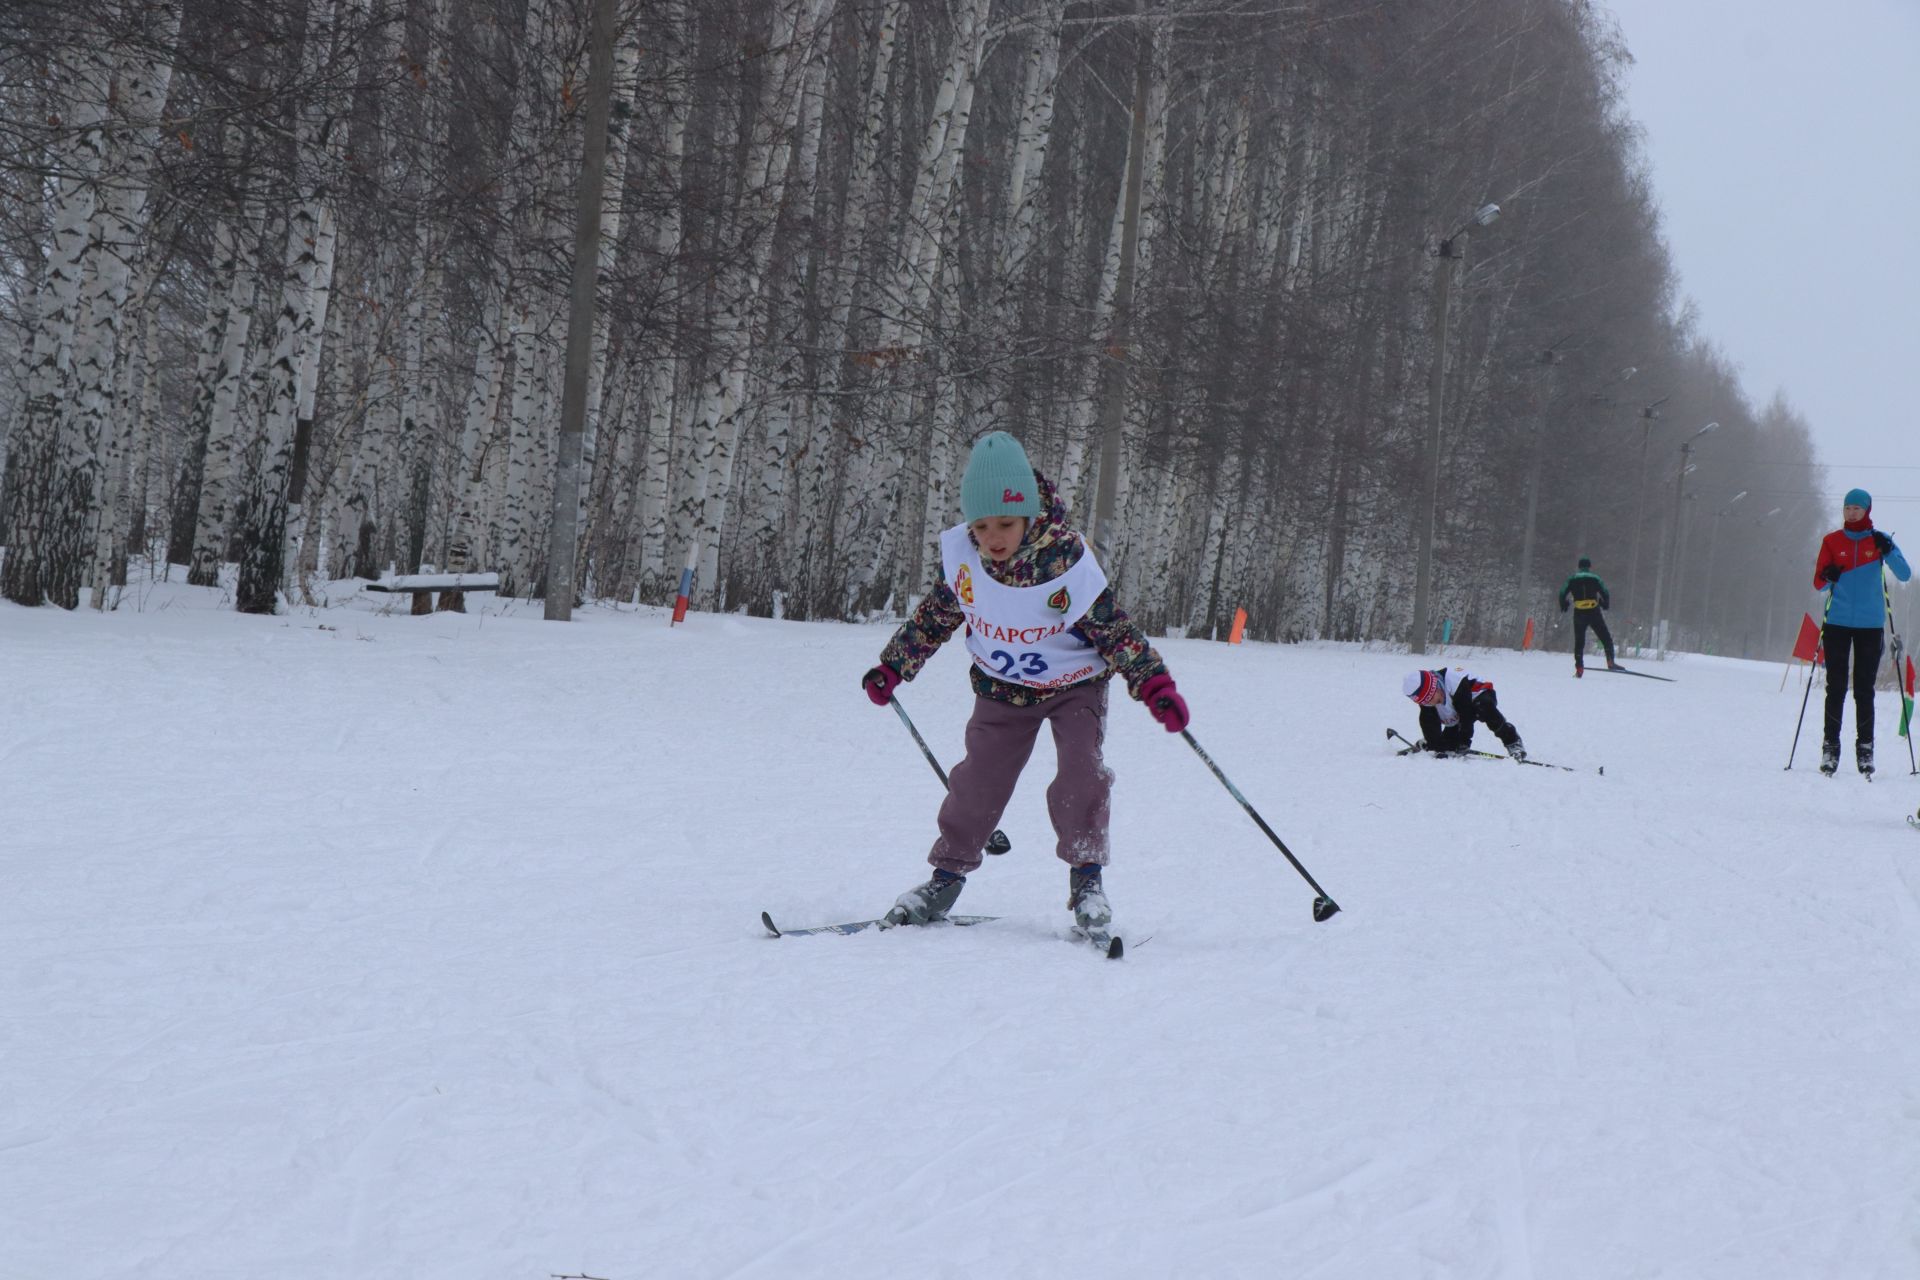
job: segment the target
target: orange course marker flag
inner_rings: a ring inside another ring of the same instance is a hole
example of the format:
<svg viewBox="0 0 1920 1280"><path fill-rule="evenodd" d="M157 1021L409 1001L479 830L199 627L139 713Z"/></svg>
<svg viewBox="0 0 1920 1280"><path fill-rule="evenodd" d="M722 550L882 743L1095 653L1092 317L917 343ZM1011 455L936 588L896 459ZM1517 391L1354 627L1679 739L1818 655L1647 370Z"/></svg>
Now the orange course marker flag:
<svg viewBox="0 0 1920 1280"><path fill-rule="evenodd" d="M1239 644L1243 642L1247 618L1247 611L1243 608L1237 608L1230 631L1229 644Z"/></svg>
<svg viewBox="0 0 1920 1280"><path fill-rule="evenodd" d="M1535 625L1533 618L1527 617L1521 648L1523 653L1529 651L1532 645Z"/></svg>
<svg viewBox="0 0 1920 1280"><path fill-rule="evenodd" d="M1803 613L1803 620L1792 653L1793 658L1811 662L1815 661L1818 653L1820 636L1819 629L1809 614Z"/></svg>

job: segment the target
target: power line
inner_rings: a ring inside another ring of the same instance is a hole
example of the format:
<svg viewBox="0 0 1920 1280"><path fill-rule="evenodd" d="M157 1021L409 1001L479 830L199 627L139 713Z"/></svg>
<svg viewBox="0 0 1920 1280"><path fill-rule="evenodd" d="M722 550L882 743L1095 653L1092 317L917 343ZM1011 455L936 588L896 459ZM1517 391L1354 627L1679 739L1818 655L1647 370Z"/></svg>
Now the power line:
<svg viewBox="0 0 1920 1280"><path fill-rule="evenodd" d="M1920 465L1896 464L1859 464L1819 462L1815 463L1778 460L1758 460L1744 459L1745 465L1794 467L1804 469L1873 470L1920 470Z"/></svg>

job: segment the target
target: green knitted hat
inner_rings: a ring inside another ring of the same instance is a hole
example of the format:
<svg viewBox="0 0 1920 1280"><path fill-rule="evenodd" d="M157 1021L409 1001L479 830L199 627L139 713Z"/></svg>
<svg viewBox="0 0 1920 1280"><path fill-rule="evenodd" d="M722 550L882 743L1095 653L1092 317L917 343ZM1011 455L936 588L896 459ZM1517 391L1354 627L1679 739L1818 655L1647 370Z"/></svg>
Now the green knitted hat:
<svg viewBox="0 0 1920 1280"><path fill-rule="evenodd" d="M961 484L961 508L966 523L988 516L1015 516L1036 517L1042 513L1034 472L1020 443L1008 433L995 431L981 438L973 447Z"/></svg>

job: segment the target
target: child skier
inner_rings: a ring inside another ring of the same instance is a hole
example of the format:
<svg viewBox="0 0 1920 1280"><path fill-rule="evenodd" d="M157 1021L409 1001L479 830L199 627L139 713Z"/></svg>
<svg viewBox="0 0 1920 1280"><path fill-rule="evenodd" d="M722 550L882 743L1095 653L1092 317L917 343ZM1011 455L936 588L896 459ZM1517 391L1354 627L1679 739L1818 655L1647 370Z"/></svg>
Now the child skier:
<svg viewBox="0 0 1920 1280"><path fill-rule="evenodd" d="M1403 693L1418 705L1422 739L1414 745L1442 756L1470 750L1476 722L1485 722L1515 760L1524 762L1528 757L1517 728L1501 714L1492 682L1477 679L1462 667L1413 671L1403 679Z"/></svg>
<svg viewBox="0 0 1920 1280"><path fill-rule="evenodd" d="M1567 579L1558 597L1560 609L1564 614L1571 607L1574 612L1574 649L1576 678L1583 675L1586 632L1590 628L1596 633L1603 647L1608 670L1623 670L1615 661L1614 644L1604 617L1604 610L1610 608L1610 595L1603 580L1591 570L1591 559L1583 557L1578 560L1578 570Z"/></svg>
<svg viewBox="0 0 1920 1280"><path fill-rule="evenodd" d="M1002 816L1043 723L1051 725L1059 769L1046 795L1060 859L1070 865L1069 906L1081 929L1102 929L1112 918L1100 875L1109 858L1108 818L1112 775L1102 761L1108 679L1116 672L1169 733L1185 728L1190 713L1160 657L1116 602L1090 547L1066 522L1066 511L1051 482L1033 470L1019 442L1005 432L992 432L975 443L960 485L963 522L941 535L941 579L890 641L862 683L871 702L886 707L900 681L912 679L943 642L964 625L976 700L966 731L966 756L952 771L930 855L932 878L902 894L886 917L891 922L921 924L946 917L982 857L982 846Z"/></svg>
<svg viewBox="0 0 1920 1280"><path fill-rule="evenodd" d="M1902 583L1911 577L1911 568L1889 534L1874 529L1870 514L1872 501L1869 492L1855 487L1843 497L1843 527L1824 535L1816 560L1814 588L1830 592L1822 628L1826 681L1821 772L1831 777L1838 768L1841 729L1851 662L1856 724L1856 766L1859 773L1870 778L1874 770L1874 682L1883 654L1886 592L1882 570L1883 562Z"/></svg>

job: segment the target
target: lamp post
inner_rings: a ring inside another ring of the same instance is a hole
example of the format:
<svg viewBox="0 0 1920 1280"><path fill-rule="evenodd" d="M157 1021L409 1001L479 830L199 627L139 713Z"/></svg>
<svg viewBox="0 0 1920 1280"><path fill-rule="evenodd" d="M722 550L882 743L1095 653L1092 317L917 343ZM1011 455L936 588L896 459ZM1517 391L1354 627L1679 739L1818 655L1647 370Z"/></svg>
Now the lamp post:
<svg viewBox="0 0 1920 1280"><path fill-rule="evenodd" d="M1669 539L1669 555L1663 558L1656 575L1654 605L1652 618L1654 627L1658 635L1658 653L1663 659L1666 651L1666 630L1662 628L1661 617L1667 562L1672 562L1675 581L1674 597L1677 602L1679 591L1679 563L1685 475L1694 468L1689 460L1694 441L1719 425L1716 420L1702 427L1680 445L1681 460L1676 476L1675 501L1672 526Z"/></svg>
<svg viewBox="0 0 1920 1280"><path fill-rule="evenodd" d="M1415 591L1410 653L1425 654L1431 598L1433 549L1440 468L1440 436L1442 417L1449 301L1454 262L1464 258L1467 228L1489 225L1499 217L1499 205L1491 203L1481 206L1468 220L1436 246L1436 256L1441 259L1436 272L1436 308L1434 353L1430 376L1428 427L1425 445L1425 474L1419 511L1416 517L1418 541Z"/></svg>
<svg viewBox="0 0 1920 1280"><path fill-rule="evenodd" d="M1721 508L1712 513L1713 522L1710 527L1709 556L1707 563L1706 580L1703 590L1702 629L1703 634L1714 625L1715 617L1711 606L1715 583L1714 568L1717 551L1718 530L1722 519L1731 513L1733 507L1747 495L1748 491L1742 489Z"/></svg>
<svg viewBox="0 0 1920 1280"><path fill-rule="evenodd" d="M1516 599L1523 623L1530 617L1527 600L1532 580L1532 565L1539 491L1541 483L1547 417L1551 404L1552 371L1563 359L1561 353L1551 346L1543 350L1536 361L1543 369L1538 416L1532 428L1531 455L1526 495L1526 510Z"/></svg>
<svg viewBox="0 0 1920 1280"><path fill-rule="evenodd" d="M1646 478L1651 431L1661 415L1658 407L1671 397L1662 397L1642 407L1637 416L1643 422L1643 438L1638 481L1636 491L1636 505L1631 546L1627 599L1630 616L1637 600L1637 575L1647 486Z"/></svg>
<svg viewBox="0 0 1920 1280"><path fill-rule="evenodd" d="M1773 619L1775 595L1779 575L1777 568L1779 547L1776 541L1768 550L1768 593L1765 614L1765 638L1763 642L1763 654L1770 655L1772 651ZM1755 523L1760 524L1783 512L1784 508L1776 507L1769 511ZM1751 655L1743 652L1743 657Z"/></svg>

